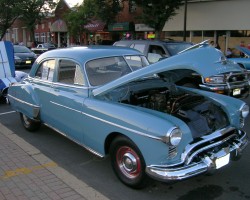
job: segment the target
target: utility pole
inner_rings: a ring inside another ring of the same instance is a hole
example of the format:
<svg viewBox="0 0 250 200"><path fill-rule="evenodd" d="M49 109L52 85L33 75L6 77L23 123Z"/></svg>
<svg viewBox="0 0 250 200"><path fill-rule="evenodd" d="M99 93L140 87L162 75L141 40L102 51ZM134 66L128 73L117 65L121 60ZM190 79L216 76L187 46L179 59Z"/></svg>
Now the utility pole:
<svg viewBox="0 0 250 200"><path fill-rule="evenodd" d="M187 17L187 0L185 0L184 7L184 24L183 37L183 41L186 41L186 31Z"/></svg>

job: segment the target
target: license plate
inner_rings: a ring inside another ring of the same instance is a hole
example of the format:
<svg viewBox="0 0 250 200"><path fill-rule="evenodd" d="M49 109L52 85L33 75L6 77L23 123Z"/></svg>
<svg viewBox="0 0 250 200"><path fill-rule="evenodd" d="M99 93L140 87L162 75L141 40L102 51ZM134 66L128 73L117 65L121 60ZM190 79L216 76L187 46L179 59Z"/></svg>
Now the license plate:
<svg viewBox="0 0 250 200"><path fill-rule="evenodd" d="M233 92L234 97L236 95L240 95L241 93L241 89L234 89Z"/></svg>
<svg viewBox="0 0 250 200"><path fill-rule="evenodd" d="M228 164L230 159L230 154L227 154L227 155L216 159L215 161L216 167L216 169L218 169Z"/></svg>
<svg viewBox="0 0 250 200"><path fill-rule="evenodd" d="M27 59L26 64L31 64L31 62L32 61L28 60Z"/></svg>

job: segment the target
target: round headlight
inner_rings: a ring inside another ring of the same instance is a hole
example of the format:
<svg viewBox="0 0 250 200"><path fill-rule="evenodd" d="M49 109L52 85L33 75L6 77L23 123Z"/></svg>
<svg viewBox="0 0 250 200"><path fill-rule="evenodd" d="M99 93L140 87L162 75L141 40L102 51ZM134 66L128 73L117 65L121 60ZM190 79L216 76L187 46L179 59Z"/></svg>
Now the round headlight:
<svg viewBox="0 0 250 200"><path fill-rule="evenodd" d="M168 143L173 146L177 146L180 142L182 138L182 133L180 129L176 127L172 128L174 129L169 130L167 134L166 135L166 143Z"/></svg>
<svg viewBox="0 0 250 200"><path fill-rule="evenodd" d="M248 116L249 112L249 106L246 104L244 104L241 108L240 110L241 112L242 117L245 118Z"/></svg>

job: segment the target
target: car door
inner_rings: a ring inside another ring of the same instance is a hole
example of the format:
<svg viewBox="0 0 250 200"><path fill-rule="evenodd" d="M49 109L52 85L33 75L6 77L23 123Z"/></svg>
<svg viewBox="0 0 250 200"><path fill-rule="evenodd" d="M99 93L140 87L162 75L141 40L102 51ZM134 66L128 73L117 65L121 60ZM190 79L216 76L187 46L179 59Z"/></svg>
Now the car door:
<svg viewBox="0 0 250 200"><path fill-rule="evenodd" d="M54 108L53 113L53 117L55 121L54 127L58 130L65 134L70 138L77 142L82 144L83 140L83 132L84 124L82 120L83 117L82 112L82 108L84 99L88 97L88 91L82 69L79 64L72 60L66 59L59 59L58 64L57 73L54 81L52 87L53 100L51 102Z"/></svg>
<svg viewBox="0 0 250 200"><path fill-rule="evenodd" d="M53 123L53 112L54 106L49 102L53 101L52 85L52 82L54 78L55 73L56 61L55 59L49 59L40 63L38 67L34 77L30 80L30 82L34 91L34 93L33 98L37 98L36 102L38 102L40 107L40 111L39 115L42 122L49 124Z"/></svg>

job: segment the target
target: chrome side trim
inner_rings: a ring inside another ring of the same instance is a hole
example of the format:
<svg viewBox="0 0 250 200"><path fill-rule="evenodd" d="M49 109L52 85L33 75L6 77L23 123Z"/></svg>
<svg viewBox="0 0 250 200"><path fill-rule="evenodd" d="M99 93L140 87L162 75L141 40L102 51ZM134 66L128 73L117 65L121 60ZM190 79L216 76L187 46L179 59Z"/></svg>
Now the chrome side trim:
<svg viewBox="0 0 250 200"><path fill-rule="evenodd" d="M61 107L74 111L78 113L83 113L79 110L78 110L65 106L61 104L55 103L57 102L50 101L51 103L60 107Z"/></svg>
<svg viewBox="0 0 250 200"><path fill-rule="evenodd" d="M147 137L158 140L163 141L162 138L154 136L147 134L144 133L130 128L128 128L124 126L122 126L118 124L116 124L112 122L110 122L106 120L96 117L92 115L90 115L86 113L81 112L83 113L82 114L95 119L103 122L116 127L132 132L139 135Z"/></svg>
<svg viewBox="0 0 250 200"><path fill-rule="evenodd" d="M33 111L33 116L32 116L36 121L37 119L39 114L40 108L40 106L35 105L22 100L13 96L8 94L8 99L11 98L15 100L16 100L16 101L29 106L32 107Z"/></svg>
<svg viewBox="0 0 250 200"><path fill-rule="evenodd" d="M143 133L144 132L139 131L129 128L120 125L103 119L89 114L83 112L69 107L65 106L61 104L59 104L55 102L51 101L51 103L53 103L55 105L66 108L67 109L80 113L83 115L90 117L97 120L108 124L116 127L119 128L132 132L139 135L154 139L164 142L162 138Z"/></svg>
<svg viewBox="0 0 250 200"><path fill-rule="evenodd" d="M32 107L36 108L40 108L40 106L35 105L22 100L13 96L8 94L8 97L10 97L15 100L23 104L25 104Z"/></svg>
<svg viewBox="0 0 250 200"><path fill-rule="evenodd" d="M97 155L99 157L103 158L105 155L99 153L85 145L82 144L76 140L70 137L64 133L60 131L52 126L49 125L45 123L43 124L45 125L53 130L57 132L63 136L67 138L81 146L87 150L95 155Z"/></svg>

